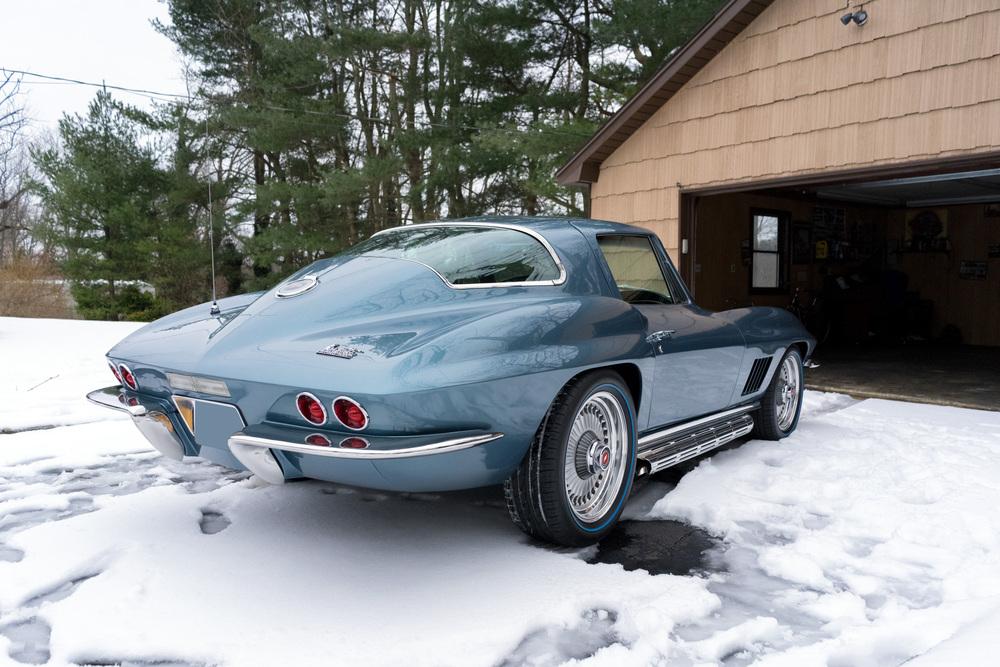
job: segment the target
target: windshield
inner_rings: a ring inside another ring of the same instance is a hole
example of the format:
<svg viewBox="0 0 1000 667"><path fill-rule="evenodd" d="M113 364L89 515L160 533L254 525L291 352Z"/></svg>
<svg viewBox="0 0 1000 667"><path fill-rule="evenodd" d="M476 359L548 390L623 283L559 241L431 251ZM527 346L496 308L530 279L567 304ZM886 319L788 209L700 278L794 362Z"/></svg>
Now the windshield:
<svg viewBox="0 0 1000 667"><path fill-rule="evenodd" d="M389 230L378 234L348 250L346 254L401 258L419 262L433 269L453 285L524 283L545 281L558 282L561 277L560 268L547 248L535 237L525 232L509 228L465 225L417 226Z"/></svg>

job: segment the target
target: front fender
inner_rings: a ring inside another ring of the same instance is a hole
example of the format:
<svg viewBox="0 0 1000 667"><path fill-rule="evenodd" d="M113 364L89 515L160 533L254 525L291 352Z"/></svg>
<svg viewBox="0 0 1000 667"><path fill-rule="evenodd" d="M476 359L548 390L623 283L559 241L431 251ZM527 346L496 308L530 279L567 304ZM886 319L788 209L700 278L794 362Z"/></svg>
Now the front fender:
<svg viewBox="0 0 1000 667"><path fill-rule="evenodd" d="M803 357L804 361L810 357L815 348L816 342L814 338L794 314L785 309L777 307L750 307L719 312L718 317L723 317L737 326L743 334L748 349L757 349L763 354L774 354L793 344L801 343L806 345L806 351Z"/></svg>

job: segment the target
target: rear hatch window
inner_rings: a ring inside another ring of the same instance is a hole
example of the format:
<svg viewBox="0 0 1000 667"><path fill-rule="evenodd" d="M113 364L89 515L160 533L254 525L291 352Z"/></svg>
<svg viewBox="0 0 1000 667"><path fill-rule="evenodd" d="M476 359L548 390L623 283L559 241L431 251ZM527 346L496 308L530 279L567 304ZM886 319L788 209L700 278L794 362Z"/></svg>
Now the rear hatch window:
<svg viewBox="0 0 1000 667"><path fill-rule="evenodd" d="M562 278L562 271L549 249L539 240L529 233L509 228L465 225L417 225L382 232L348 250L348 254L408 259L430 267L453 286L467 286L505 284L558 283Z"/></svg>

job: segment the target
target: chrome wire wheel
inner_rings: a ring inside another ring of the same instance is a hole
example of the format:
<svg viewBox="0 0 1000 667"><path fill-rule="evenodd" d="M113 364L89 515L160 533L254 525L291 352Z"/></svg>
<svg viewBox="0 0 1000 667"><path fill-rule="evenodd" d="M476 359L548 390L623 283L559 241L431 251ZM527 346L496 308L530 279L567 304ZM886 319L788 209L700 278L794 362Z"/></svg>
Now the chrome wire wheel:
<svg viewBox="0 0 1000 667"><path fill-rule="evenodd" d="M779 370L779 382L775 404L776 417L778 428L782 431L788 431L791 427L795 420L801 393L801 369L798 355L791 354L785 357Z"/></svg>
<svg viewBox="0 0 1000 667"><path fill-rule="evenodd" d="M629 463L629 430L624 407L616 395L607 391L597 391L587 398L574 417L565 452L565 491L570 508L577 519L585 523L595 523L607 515L619 495Z"/></svg>

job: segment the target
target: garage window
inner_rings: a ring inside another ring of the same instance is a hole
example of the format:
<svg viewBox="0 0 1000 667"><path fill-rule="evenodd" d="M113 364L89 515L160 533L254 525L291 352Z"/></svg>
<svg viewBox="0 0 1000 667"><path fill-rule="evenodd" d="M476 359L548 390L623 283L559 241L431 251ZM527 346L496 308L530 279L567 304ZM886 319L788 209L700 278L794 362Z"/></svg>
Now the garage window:
<svg viewBox="0 0 1000 667"><path fill-rule="evenodd" d="M784 286L786 255L785 242L788 213L773 211L753 210L751 214L751 289L755 291L781 290Z"/></svg>

